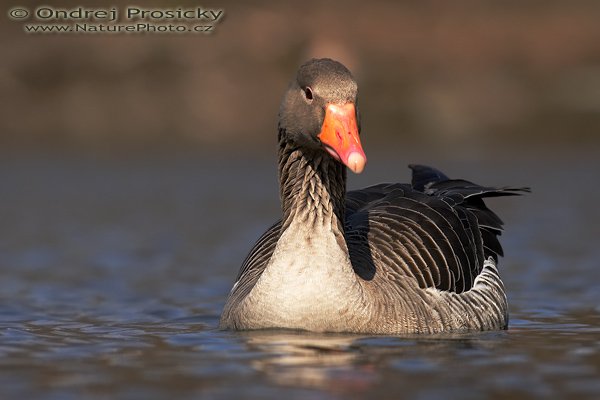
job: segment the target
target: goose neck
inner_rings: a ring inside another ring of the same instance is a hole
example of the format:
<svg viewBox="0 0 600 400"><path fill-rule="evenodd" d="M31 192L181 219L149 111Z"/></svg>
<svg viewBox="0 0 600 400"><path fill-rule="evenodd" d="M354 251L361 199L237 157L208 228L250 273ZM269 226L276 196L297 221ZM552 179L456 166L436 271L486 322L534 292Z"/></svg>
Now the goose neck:
<svg viewBox="0 0 600 400"><path fill-rule="evenodd" d="M332 229L344 235L344 211L346 179L345 167L323 151L303 149L282 139L280 143L279 160L280 193L283 215L283 225L284 229L293 222L299 222L308 227L319 225L330 225Z"/></svg>

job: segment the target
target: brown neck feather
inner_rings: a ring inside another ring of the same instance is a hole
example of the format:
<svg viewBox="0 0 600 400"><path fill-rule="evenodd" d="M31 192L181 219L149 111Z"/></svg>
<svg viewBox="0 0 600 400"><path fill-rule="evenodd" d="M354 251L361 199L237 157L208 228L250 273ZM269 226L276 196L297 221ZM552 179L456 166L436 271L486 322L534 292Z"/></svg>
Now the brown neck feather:
<svg viewBox="0 0 600 400"><path fill-rule="evenodd" d="M303 149L291 143L285 139L285 134L280 134L279 165L280 194L283 214L282 232L295 220L307 225L324 224L330 223L333 229L343 237L346 181L346 171L344 166L322 150L309 150Z"/></svg>

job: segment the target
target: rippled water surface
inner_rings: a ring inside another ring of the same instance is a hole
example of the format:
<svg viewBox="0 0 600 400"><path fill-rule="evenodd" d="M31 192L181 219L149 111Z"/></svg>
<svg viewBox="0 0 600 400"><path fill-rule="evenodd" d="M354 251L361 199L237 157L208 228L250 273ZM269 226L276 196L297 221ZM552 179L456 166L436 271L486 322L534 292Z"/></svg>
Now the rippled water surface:
<svg viewBox="0 0 600 400"><path fill-rule="evenodd" d="M501 157L496 160L462 157L460 162L431 156L371 156L365 174L350 179L351 188L381 181L409 180L406 163L417 161L434 164L449 174L489 185L531 185L534 193L520 198L497 199L490 203L507 223L503 240L506 256L501 262L501 272L509 293L511 322L509 331L450 336L388 337L325 335L275 331L236 333L217 330L218 316L242 260L257 236L278 216L278 205L274 157L261 160L199 156L126 161L31 157L0 160L0 399L59 399L256 398L271 399L410 398L416 399L463 398L600 398L600 216L599 163L594 152Z"/></svg>

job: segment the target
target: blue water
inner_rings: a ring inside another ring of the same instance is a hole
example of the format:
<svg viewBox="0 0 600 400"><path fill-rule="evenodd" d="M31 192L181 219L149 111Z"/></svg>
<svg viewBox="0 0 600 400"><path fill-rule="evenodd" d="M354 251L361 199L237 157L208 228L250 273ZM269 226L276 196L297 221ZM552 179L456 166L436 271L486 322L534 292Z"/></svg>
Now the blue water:
<svg viewBox="0 0 600 400"><path fill-rule="evenodd" d="M282 399L403 398L421 399L539 398L600 398L600 250L597 242L600 235L600 191L597 186L600 162L592 151L557 152L534 155L461 157L408 153L391 155L382 150L369 153L369 164L362 176L350 178L351 188L384 181L408 181L407 162L431 163L448 173L487 185L531 185L534 193L520 198L495 199L490 203L507 224L502 241L507 256L501 260L501 272L509 294L511 321L509 331L446 336L379 337L281 332L224 332L216 329L220 311L243 257L262 231L277 217L279 210L274 155L217 157L204 154L156 158L111 159L72 157L13 157L0 160L0 398L47 399L154 399L165 398L224 399L235 398Z"/></svg>

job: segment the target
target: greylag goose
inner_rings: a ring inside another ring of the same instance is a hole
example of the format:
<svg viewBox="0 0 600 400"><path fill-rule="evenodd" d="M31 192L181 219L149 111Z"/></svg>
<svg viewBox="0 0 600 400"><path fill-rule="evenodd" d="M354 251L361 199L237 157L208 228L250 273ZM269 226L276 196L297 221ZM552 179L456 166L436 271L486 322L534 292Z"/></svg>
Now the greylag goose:
<svg viewBox="0 0 600 400"><path fill-rule="evenodd" d="M497 270L498 256L503 254L497 236L501 234L502 222L483 202L486 197L516 195L529 189L484 187L464 180L450 179L440 171L426 166L412 165L412 184L381 184L346 193L346 167L359 174L367 162L359 137L360 127L357 100L357 85L349 70L340 63L329 59L313 59L302 65L285 93L279 113L279 153L278 164L283 217L260 237L245 260L225 305L220 321L220 328L238 330L279 328L320 332L346 332L372 334L429 333L505 329L508 322L508 309L504 287Z"/></svg>

